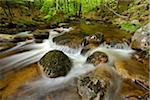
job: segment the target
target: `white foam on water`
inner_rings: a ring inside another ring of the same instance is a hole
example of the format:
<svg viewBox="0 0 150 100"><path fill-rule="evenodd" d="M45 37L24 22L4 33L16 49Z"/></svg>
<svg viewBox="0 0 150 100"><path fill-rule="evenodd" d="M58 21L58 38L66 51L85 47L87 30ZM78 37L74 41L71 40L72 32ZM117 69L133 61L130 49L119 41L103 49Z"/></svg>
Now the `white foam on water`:
<svg viewBox="0 0 150 100"><path fill-rule="evenodd" d="M30 82L26 84L28 88L26 89L24 89L23 94L27 94L28 95L22 98L26 98L30 99L35 97L33 96L40 97L52 91L56 91L55 90L64 88L68 86L69 85L73 84L73 79L74 79L80 76L81 75L86 73L95 69L95 67L94 66L90 64L86 64L85 62L86 58L84 57L79 58L81 57L79 57L75 59L74 60L74 56L72 59L73 62L73 66L69 73L65 76L56 78L48 78L43 74L42 73L42 78L41 78L38 80L31 82ZM36 92L37 91L39 92Z"/></svg>
<svg viewBox="0 0 150 100"><path fill-rule="evenodd" d="M123 49L108 48L102 47L101 46L99 47L88 51L85 56L87 56L87 57L97 51L99 51L103 52L107 54L109 60L109 64L113 65L114 61L118 59L129 59L132 53L134 53L134 50L130 49L127 50Z"/></svg>
<svg viewBox="0 0 150 100"><path fill-rule="evenodd" d="M64 46L56 45L52 40L53 38L71 30L71 28L69 29L64 29L62 33L58 33L53 30L50 30L50 34L49 39L43 41L43 43L33 43L22 46L16 47L18 49L22 49L31 50L25 52L16 54L2 59L0 59L0 72L12 70L13 69L22 68L32 63L34 63L40 60L43 55L49 51L54 50L58 50L62 51L72 60L73 64L73 66L69 73L65 76L64 77L52 78L48 78L43 74L42 73L42 78L39 79L28 83L25 85L29 88L25 88L22 92L27 95L24 96L26 97L20 97L23 98L28 98L28 100L33 100L31 99L35 97L33 96L40 96L44 95L49 92L68 86L68 84L71 84L72 80L83 74L95 69L95 67L94 66L90 64L86 64L86 61L87 57L96 51L100 51L105 53L107 54L109 58L109 63L107 64L113 65L114 61L117 59L126 59L130 57L131 53L135 52L134 51L130 49L124 49L108 48L100 46L100 47L93 49L87 52L85 56L84 56L80 54L82 47L77 49L73 49L66 46Z"/></svg>

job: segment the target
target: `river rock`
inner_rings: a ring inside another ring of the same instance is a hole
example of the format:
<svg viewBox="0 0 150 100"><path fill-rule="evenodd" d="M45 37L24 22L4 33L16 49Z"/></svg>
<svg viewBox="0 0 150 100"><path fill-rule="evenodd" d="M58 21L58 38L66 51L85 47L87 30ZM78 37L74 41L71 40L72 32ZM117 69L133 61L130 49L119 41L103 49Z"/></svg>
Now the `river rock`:
<svg viewBox="0 0 150 100"><path fill-rule="evenodd" d="M67 32L62 35L58 36L54 38L53 39L53 40L56 44L61 45L67 46L73 48L79 48L81 46L84 36L82 33L84 33L79 29L75 29L69 32Z"/></svg>
<svg viewBox="0 0 150 100"><path fill-rule="evenodd" d="M116 70L123 78L132 79L130 80L134 79L139 80L143 82L148 82L149 78L149 67L138 62L130 59L130 60L127 61L123 60L116 60L114 63Z"/></svg>
<svg viewBox="0 0 150 100"><path fill-rule="evenodd" d="M10 42L0 42L0 51L3 51L13 47L16 46L16 43Z"/></svg>
<svg viewBox="0 0 150 100"><path fill-rule="evenodd" d="M86 62L89 63L91 63L95 65L95 66L101 64L107 63L108 59L107 53L106 55L104 52L97 51L95 52L87 58Z"/></svg>
<svg viewBox="0 0 150 100"><path fill-rule="evenodd" d="M72 64L72 63L68 56L66 55L61 51L57 50L52 50L54 51L50 51L43 56L38 63L39 65L40 66L47 77L53 78L61 76L63 76L67 75L67 73L71 70Z"/></svg>
<svg viewBox="0 0 150 100"><path fill-rule="evenodd" d="M103 33L99 32L96 32L95 34L88 36L85 37L82 43L82 46L84 46L81 52L82 55L83 53L83 55L87 53L87 51L90 51L88 50L93 49L99 46L101 42L102 43L104 39L104 37Z"/></svg>
<svg viewBox="0 0 150 100"><path fill-rule="evenodd" d="M87 36L88 37L85 37L83 44L84 46L90 44L98 44L98 45L103 42L104 38L104 37L103 33L99 32L96 32L95 34Z"/></svg>
<svg viewBox="0 0 150 100"><path fill-rule="evenodd" d="M48 29L42 30L37 29L37 30L34 31L30 34L33 34L35 39L48 39L49 35L49 30Z"/></svg>
<svg viewBox="0 0 150 100"><path fill-rule="evenodd" d="M110 67L106 66L99 66L101 67L97 67L96 70L85 75L82 75L78 80L77 84L78 88L78 92L82 98L82 100L117 100L120 97L116 96L117 87L116 89L115 86L116 85L118 85L118 87L120 86L116 83L113 82L118 82L121 80L115 81L115 77L116 75L114 73L113 69L109 66ZM114 92L112 93L109 92ZM115 99L116 97L117 99Z"/></svg>
<svg viewBox="0 0 150 100"><path fill-rule="evenodd" d="M14 40L15 35L4 34L0 34L0 42L8 42L9 40L9 42Z"/></svg>
<svg viewBox="0 0 150 100"><path fill-rule="evenodd" d="M150 43L150 40L149 42L150 36L150 23L148 23L148 24L142 27L135 32L132 38L131 47L135 49L148 50L150 50L150 45L149 47Z"/></svg>
<svg viewBox="0 0 150 100"><path fill-rule="evenodd" d="M32 40L33 39L33 35L32 34L28 34L26 35L15 35L13 42L22 42L28 40Z"/></svg>

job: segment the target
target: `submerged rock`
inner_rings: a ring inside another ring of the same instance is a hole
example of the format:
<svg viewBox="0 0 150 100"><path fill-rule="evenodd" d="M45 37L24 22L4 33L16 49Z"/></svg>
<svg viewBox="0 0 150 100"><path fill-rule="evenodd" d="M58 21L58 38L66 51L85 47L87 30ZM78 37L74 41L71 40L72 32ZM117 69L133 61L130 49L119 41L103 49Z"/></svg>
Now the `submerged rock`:
<svg viewBox="0 0 150 100"><path fill-rule="evenodd" d="M94 64L95 66L100 64L107 63L108 59L108 56L103 52L97 51L95 52L87 58L86 62Z"/></svg>
<svg viewBox="0 0 150 100"><path fill-rule="evenodd" d="M142 63L146 65L150 64L149 63L150 54L146 54L148 53L145 51L139 50L141 51L138 51L134 53L133 52L132 58L137 60L137 61Z"/></svg>
<svg viewBox="0 0 150 100"><path fill-rule="evenodd" d="M84 34L81 33L83 32L79 29L75 29L71 31L63 34L63 35L58 36L54 38L53 39L53 40L56 44L61 45L67 46L73 48L79 48L81 45L83 40Z"/></svg>
<svg viewBox="0 0 150 100"><path fill-rule="evenodd" d="M49 30L48 29L42 30L36 29L38 30L36 30L31 33L33 34L35 39L48 39L49 35Z"/></svg>
<svg viewBox="0 0 150 100"><path fill-rule="evenodd" d="M149 67L142 64L138 62L131 60L126 61L124 60L118 60L114 62L115 67L117 72L124 78L127 78L132 80L133 79L139 80L143 82L148 82L149 80Z"/></svg>
<svg viewBox="0 0 150 100"><path fill-rule="evenodd" d="M91 72L88 74L84 75L79 78L77 83L78 89L78 91L80 95L82 98L82 100L107 100L105 99L110 100L117 100L119 98L116 94L117 94L117 89L119 89L119 86L118 84L120 81L121 80L115 81L116 77L116 75L112 68L107 66L99 66L101 67L97 67L97 69L95 71ZM116 88L117 86L118 88ZM115 99L116 97L117 99ZM115 82L117 83L114 83ZM114 93L111 93L112 92Z"/></svg>
<svg viewBox="0 0 150 100"><path fill-rule="evenodd" d="M130 43L128 39L122 38L124 39L120 40L107 39L100 45L107 48L111 48L122 49L126 49L130 48Z"/></svg>
<svg viewBox="0 0 150 100"><path fill-rule="evenodd" d="M150 40L150 23L148 23L148 24L142 27L135 32L132 38L131 47L135 49L140 49L145 51L150 50L150 46L149 48L150 43L149 38Z"/></svg>
<svg viewBox="0 0 150 100"><path fill-rule="evenodd" d="M43 56L38 63L40 67L42 67L43 72L45 73L47 77L53 78L61 76L63 76L67 75L67 74L71 69L72 65L71 61L67 55L65 55L62 51L56 50L52 50L54 51L50 51Z"/></svg>

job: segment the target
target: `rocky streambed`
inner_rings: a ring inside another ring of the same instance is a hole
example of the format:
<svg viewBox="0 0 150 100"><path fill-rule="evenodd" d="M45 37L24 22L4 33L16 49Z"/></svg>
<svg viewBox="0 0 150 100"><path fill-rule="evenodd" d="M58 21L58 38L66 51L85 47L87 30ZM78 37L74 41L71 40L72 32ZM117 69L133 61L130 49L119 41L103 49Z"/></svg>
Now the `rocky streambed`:
<svg viewBox="0 0 150 100"><path fill-rule="evenodd" d="M120 30L112 26L99 24L79 24L77 25L71 25L72 28L67 28L61 27L53 29L40 30L36 30L32 32L25 32L14 35L1 34L1 44L6 44L1 46L0 63L0 99L5 100L146 100L150 99L149 96L149 68L148 64L149 56L148 52L149 48L149 42L147 36L150 36L149 27L149 23L137 31L132 37ZM14 45L9 46L6 42L11 43ZM137 46L134 45L138 42Z"/></svg>

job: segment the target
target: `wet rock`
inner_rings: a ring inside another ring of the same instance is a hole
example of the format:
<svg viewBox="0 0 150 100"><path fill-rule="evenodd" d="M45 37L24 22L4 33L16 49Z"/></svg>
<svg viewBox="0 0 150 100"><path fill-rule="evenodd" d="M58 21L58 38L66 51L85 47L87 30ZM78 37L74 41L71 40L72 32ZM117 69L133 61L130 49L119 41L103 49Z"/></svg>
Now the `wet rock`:
<svg viewBox="0 0 150 100"><path fill-rule="evenodd" d="M64 34L57 37L53 38L53 40L56 44L61 45L67 46L73 48L79 48L81 46L83 39L84 35L83 35L81 30L80 29L78 30L79 29L75 29L69 32L65 33Z"/></svg>
<svg viewBox="0 0 150 100"><path fill-rule="evenodd" d="M138 61L139 62L144 63L142 64L148 65L149 63L150 54L146 54L148 53L145 51L139 50L141 51L135 51L137 52L133 53L132 58Z"/></svg>
<svg viewBox="0 0 150 100"><path fill-rule="evenodd" d="M33 34L35 39L48 39L49 35L49 30L45 29L46 30L40 30L38 29L34 31L30 34Z"/></svg>
<svg viewBox="0 0 150 100"><path fill-rule="evenodd" d="M149 94L147 90L144 90L144 89L140 87L131 80L129 79L124 79L122 83L123 83L119 91L119 95L121 96L123 100L127 99L128 100L149 100L148 97Z"/></svg>
<svg viewBox="0 0 150 100"><path fill-rule="evenodd" d="M90 44L99 44L103 42L104 38L104 37L103 33L99 32L96 32L95 34L85 37L83 44L84 46Z"/></svg>
<svg viewBox="0 0 150 100"><path fill-rule="evenodd" d="M149 67L138 62L133 60L127 60L129 61L121 60L116 60L114 63L116 70L123 78L127 78L133 80L131 79L139 80L143 82L148 82L149 78Z"/></svg>
<svg viewBox="0 0 150 100"><path fill-rule="evenodd" d="M130 48L130 44L129 40L123 38L122 40L119 40L107 39L100 45L103 46L107 48L112 48L121 49L125 49Z"/></svg>
<svg viewBox="0 0 150 100"><path fill-rule="evenodd" d="M23 42L24 41L33 39L33 35L32 34L28 34L26 35L16 35L13 40L13 42Z"/></svg>
<svg viewBox="0 0 150 100"><path fill-rule="evenodd" d="M0 42L4 42L13 41L13 40L15 36L15 35L2 34L0 34Z"/></svg>
<svg viewBox="0 0 150 100"><path fill-rule="evenodd" d="M94 64L95 66L101 64L107 63L108 59L108 56L103 52L97 51L95 52L87 58L86 62Z"/></svg>
<svg viewBox="0 0 150 100"><path fill-rule="evenodd" d="M71 61L68 56L63 53L62 51L54 50L52 51L50 51L43 56L38 63L40 67L41 67L43 71L46 75L48 77L53 78L61 76L63 76L67 75L67 74L71 69L72 65Z"/></svg>
<svg viewBox="0 0 150 100"><path fill-rule="evenodd" d="M82 98L82 100L109 100L113 99L111 100L117 100L120 97L116 96L116 94L117 88L115 88L116 83L114 83L115 79L114 81L115 77L114 79L115 75L114 72L111 67L106 66L100 67L96 67L98 68L94 71L80 77L78 80L77 84L78 88L78 92ZM114 93L111 94L110 91ZM117 99L114 99L114 97L117 98ZM118 81L119 83L119 80Z"/></svg>
<svg viewBox="0 0 150 100"><path fill-rule="evenodd" d="M15 46L16 46L16 43L8 42L0 42L0 52L6 50Z"/></svg>
<svg viewBox="0 0 150 100"><path fill-rule="evenodd" d="M21 87L22 86L28 81L30 81L37 78L38 77L40 73L38 71L38 66L35 64L31 64L33 65L29 65L28 67L23 68L19 70L12 70L4 74L4 76L2 80L0 80L0 83L3 82L1 83L5 85L5 89L4 87L1 91L0 89L0 93L2 93L2 96L0 98L2 100L21 100L16 98L18 97L17 96L22 96L23 95L17 95L16 97L15 93L16 94L22 94L23 90L21 90L23 89L19 90Z"/></svg>
<svg viewBox="0 0 150 100"><path fill-rule="evenodd" d="M81 51L81 54L84 55L90 50L95 48L99 46L100 45L94 44L89 44L84 47L83 48Z"/></svg>
<svg viewBox="0 0 150 100"><path fill-rule="evenodd" d="M134 49L140 49L145 51L146 50L150 50L150 46L149 48L150 43L149 38L150 40L150 23L148 23L148 24L142 27L135 32L132 38L131 47Z"/></svg>
<svg viewBox="0 0 150 100"><path fill-rule="evenodd" d="M104 37L103 33L99 32L96 33L92 35L88 36L85 37L82 43L82 46L84 46L81 52L82 55L83 53L83 55L88 51L91 49L98 47L100 44L101 43L103 42L104 38Z"/></svg>

